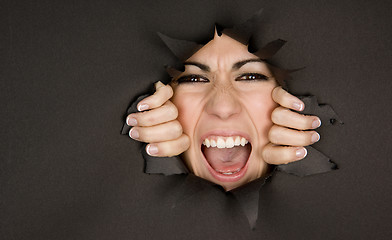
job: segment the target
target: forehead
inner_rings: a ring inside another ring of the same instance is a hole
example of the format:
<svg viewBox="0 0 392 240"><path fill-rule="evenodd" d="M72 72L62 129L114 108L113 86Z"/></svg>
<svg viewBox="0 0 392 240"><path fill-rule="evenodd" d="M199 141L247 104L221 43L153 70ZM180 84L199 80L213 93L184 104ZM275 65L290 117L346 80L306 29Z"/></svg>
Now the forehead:
<svg viewBox="0 0 392 240"><path fill-rule="evenodd" d="M259 58L255 55L250 53L247 46L231 38L224 34L219 36L215 33L214 39L209 42L202 48L188 59L187 61L193 61L201 63L207 65L212 68L227 67L225 66L231 67L233 63L243 60Z"/></svg>

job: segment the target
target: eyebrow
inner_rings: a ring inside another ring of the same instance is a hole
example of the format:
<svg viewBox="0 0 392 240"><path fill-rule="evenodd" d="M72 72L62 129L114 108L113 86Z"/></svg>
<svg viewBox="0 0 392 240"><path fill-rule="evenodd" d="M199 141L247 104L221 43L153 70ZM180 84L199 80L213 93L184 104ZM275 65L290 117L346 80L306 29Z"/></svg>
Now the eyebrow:
<svg viewBox="0 0 392 240"><path fill-rule="evenodd" d="M210 72L210 67L206 65L196 62L187 61L189 62L184 62L184 65L192 65L196 66L201 69L201 70L206 72Z"/></svg>
<svg viewBox="0 0 392 240"><path fill-rule="evenodd" d="M239 69L246 64L252 62L264 62L264 61L258 58L254 58L256 59L249 59L240 61L233 64L232 68L233 70L237 70ZM201 70L206 72L210 72L210 67L204 64L199 63L199 62L188 61L183 63L185 64L183 65L192 65L196 66L201 69Z"/></svg>
<svg viewBox="0 0 392 240"><path fill-rule="evenodd" d="M238 63L233 64L232 68L233 70L237 70L239 69L246 64L252 62L264 62L264 61L258 58L254 58L256 59L249 59L237 62Z"/></svg>

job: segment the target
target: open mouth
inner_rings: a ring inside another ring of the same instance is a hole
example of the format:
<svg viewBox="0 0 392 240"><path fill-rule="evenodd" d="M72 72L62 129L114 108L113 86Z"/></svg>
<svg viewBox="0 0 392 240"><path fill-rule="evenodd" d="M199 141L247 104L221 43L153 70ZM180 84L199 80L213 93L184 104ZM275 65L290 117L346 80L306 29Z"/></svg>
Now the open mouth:
<svg viewBox="0 0 392 240"><path fill-rule="evenodd" d="M239 180L245 173L247 169L247 165L252 148L250 143L245 137L241 136L217 136L209 136L204 139L201 145L201 150L205 159L207 163L207 166L212 176L218 180L224 182L234 182Z"/></svg>

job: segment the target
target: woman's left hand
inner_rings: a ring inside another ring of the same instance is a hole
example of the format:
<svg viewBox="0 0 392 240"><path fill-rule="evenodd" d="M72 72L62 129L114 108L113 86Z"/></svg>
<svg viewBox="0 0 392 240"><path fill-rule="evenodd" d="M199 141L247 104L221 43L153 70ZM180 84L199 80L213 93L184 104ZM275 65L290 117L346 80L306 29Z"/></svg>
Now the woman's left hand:
<svg viewBox="0 0 392 240"><path fill-rule="evenodd" d="M279 106L273 111L271 116L273 124L269 132L269 136L270 143L265 146L262 153L263 158L267 163L277 165L284 164L303 159L307 154L305 147L319 141L320 136L317 132L311 130L318 128L321 124L320 119L316 116L307 116L290 110L303 111L305 107L304 103L299 99L286 91L279 86L274 89L272 93L272 98Z"/></svg>

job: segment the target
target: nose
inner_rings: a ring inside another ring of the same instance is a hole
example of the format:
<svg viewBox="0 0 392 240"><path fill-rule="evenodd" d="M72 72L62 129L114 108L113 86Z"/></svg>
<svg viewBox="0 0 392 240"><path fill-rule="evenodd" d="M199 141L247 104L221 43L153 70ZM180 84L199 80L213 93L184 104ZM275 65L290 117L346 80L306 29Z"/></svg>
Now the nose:
<svg viewBox="0 0 392 240"><path fill-rule="evenodd" d="M234 116L238 115L241 111L241 105L239 101L238 97L233 89L221 88L222 89L216 88L211 94L206 104L205 109L208 114L219 118L223 120L226 120Z"/></svg>

